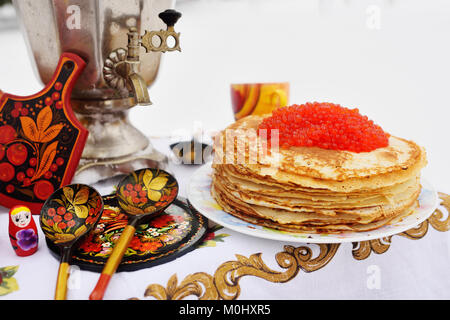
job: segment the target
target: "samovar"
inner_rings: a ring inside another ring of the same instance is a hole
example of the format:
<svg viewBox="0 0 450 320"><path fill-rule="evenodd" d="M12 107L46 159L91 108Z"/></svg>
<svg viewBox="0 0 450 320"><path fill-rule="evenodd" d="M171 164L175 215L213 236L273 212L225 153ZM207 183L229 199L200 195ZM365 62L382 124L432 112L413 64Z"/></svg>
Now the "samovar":
<svg viewBox="0 0 450 320"><path fill-rule="evenodd" d="M91 183L146 167L163 168L167 167L167 157L154 148L148 138L130 123L128 116L129 110L136 105L147 105L151 104L147 88L153 84L157 76L162 52L180 50L179 41L179 33L175 32L174 25L182 14L173 10L175 0L13 0L36 71L41 81L46 84L51 78L61 53L66 52L76 53L86 61L87 66L74 87L71 98L71 105L77 117L90 133L78 168L74 180L86 183Z"/></svg>

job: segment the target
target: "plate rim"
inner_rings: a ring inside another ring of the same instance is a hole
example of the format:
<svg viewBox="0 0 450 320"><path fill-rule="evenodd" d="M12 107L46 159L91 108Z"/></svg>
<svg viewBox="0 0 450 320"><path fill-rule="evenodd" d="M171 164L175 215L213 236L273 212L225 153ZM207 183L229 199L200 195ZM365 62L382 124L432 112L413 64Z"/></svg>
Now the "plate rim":
<svg viewBox="0 0 450 320"><path fill-rule="evenodd" d="M211 166L212 162L208 162L196 170L190 178L187 190L187 198L189 202L197 211L208 219L220 225L236 232L263 239L303 243L327 244L336 243L340 243L359 242L373 240L396 235L416 227L432 215L439 205L439 198L436 190L432 184L425 178L421 175L421 184L426 186L426 189L431 190L433 200L433 204L427 213L425 214L412 225L401 227L391 230L391 232L387 231L382 236L378 235L359 235L359 237L337 238L337 234L327 234L331 238L325 237L316 239L307 237L312 233L296 233L285 231L280 231L273 228L273 232L259 229L254 229L259 231L257 234L247 227L236 226L220 221L210 214L204 211L199 204L192 200L193 196L192 194L193 182L196 177L200 174L208 174L208 170L212 170ZM240 221L248 225L253 225L257 227L262 227L246 221L232 215L222 210L223 212ZM359 233L353 231L349 233ZM264 228L271 229L266 227Z"/></svg>

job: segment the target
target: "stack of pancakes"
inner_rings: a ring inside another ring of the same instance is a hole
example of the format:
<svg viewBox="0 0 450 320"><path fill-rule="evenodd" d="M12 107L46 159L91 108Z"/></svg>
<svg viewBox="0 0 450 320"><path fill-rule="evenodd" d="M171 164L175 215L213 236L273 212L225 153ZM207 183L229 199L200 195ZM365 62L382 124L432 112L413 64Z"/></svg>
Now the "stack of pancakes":
<svg viewBox="0 0 450 320"><path fill-rule="evenodd" d="M387 147L377 149L373 151L358 153L325 149L314 147L266 148L266 141L255 133L264 116L249 116L234 123L220 133L214 143L215 158L213 164L213 169L211 193L225 211L243 220L260 225L285 231L302 232L331 233L347 231L368 231L402 219L413 212L418 204L417 200L421 190L420 179L420 171L426 164L425 150L413 142L391 136Z"/></svg>

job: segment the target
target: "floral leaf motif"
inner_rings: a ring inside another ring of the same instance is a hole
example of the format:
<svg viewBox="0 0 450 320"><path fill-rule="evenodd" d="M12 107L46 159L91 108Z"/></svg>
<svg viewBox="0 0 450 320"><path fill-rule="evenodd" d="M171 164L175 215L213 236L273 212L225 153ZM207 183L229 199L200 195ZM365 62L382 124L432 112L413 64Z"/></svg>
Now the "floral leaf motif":
<svg viewBox="0 0 450 320"><path fill-rule="evenodd" d="M46 235L50 240L54 240L55 239L54 234L55 233L54 229L49 226L48 225L45 221L41 221L44 225L43 224L42 229L46 234Z"/></svg>
<svg viewBox="0 0 450 320"><path fill-rule="evenodd" d="M177 287L178 282L177 275L175 274L173 275L172 275L168 281L167 286L167 292L169 296L173 296L175 294Z"/></svg>
<svg viewBox="0 0 450 320"><path fill-rule="evenodd" d="M30 141L44 143L49 142L55 138L63 128L63 124L56 124L50 127L52 119L52 109L48 106L41 110L38 115L35 123L32 118L24 116L20 118L21 123L25 137Z"/></svg>
<svg viewBox="0 0 450 320"><path fill-rule="evenodd" d="M168 297L166 289L161 285L157 284L152 284L147 287L144 296L147 296L145 297L151 296L157 299L158 300L168 300L172 297Z"/></svg>
<svg viewBox="0 0 450 320"><path fill-rule="evenodd" d="M2 276L2 280L0 283L0 296L2 296L18 290L19 290L19 287L17 282L15 278L11 277L17 272L19 266L10 266L6 267L0 268L0 273Z"/></svg>
<svg viewBox="0 0 450 320"><path fill-rule="evenodd" d="M40 111L37 117L36 124L37 124L37 128L40 133L44 132L49 126L51 124L52 118L52 111L50 107L48 106L47 106Z"/></svg>
<svg viewBox="0 0 450 320"><path fill-rule="evenodd" d="M154 190L161 190L166 184L168 180L168 178L164 177L157 177L153 179L148 186L149 189Z"/></svg>
<svg viewBox="0 0 450 320"><path fill-rule="evenodd" d="M145 213L144 210L141 209L127 204L127 202L122 200L121 207L129 214L134 215L143 214Z"/></svg>
<svg viewBox="0 0 450 320"><path fill-rule="evenodd" d="M192 295L197 296L201 300L216 300L220 298L219 294L215 286L213 277L208 274L200 272L198 272L187 276L179 285L175 273L169 280L166 288L158 284L151 284L146 288L144 296L147 297L151 296L159 300L181 300Z"/></svg>
<svg viewBox="0 0 450 320"><path fill-rule="evenodd" d="M60 243L65 243L73 240L76 237L72 234L68 234L60 233L59 232L54 235L55 239L55 241L54 239L55 244Z"/></svg>
<svg viewBox="0 0 450 320"><path fill-rule="evenodd" d="M73 202L73 196L74 192L72 188L68 187L64 187L63 190L63 192L67 200L71 203Z"/></svg>
<svg viewBox="0 0 450 320"><path fill-rule="evenodd" d="M78 217L83 219L87 218L89 211L87 207L83 205L74 205L75 213L77 216Z"/></svg>
<svg viewBox="0 0 450 320"><path fill-rule="evenodd" d="M37 180L49 170L54 159L56 154L57 149L58 141L56 141L52 143L45 149L44 155L43 153L38 169L35 174L31 179L31 181Z"/></svg>
<svg viewBox="0 0 450 320"><path fill-rule="evenodd" d="M153 176L152 171L150 170L145 170L144 174L143 175L143 182L146 187L149 185L151 180L152 180Z"/></svg>
<svg viewBox="0 0 450 320"><path fill-rule="evenodd" d="M34 142L38 142L39 138L39 132L37 127L34 121L29 117L27 117L23 116L25 117L20 117L21 124L22 126L23 132L26 138Z"/></svg>
<svg viewBox="0 0 450 320"><path fill-rule="evenodd" d="M162 196L160 192L149 189L148 190L148 198L153 201L155 202L159 200L161 197Z"/></svg>
<svg viewBox="0 0 450 320"><path fill-rule="evenodd" d="M13 276L18 270L19 266L15 265L17 266L8 266L1 268L0 267L0 272L2 273L4 278L9 278Z"/></svg>
<svg viewBox="0 0 450 320"><path fill-rule="evenodd" d="M63 192L66 198L71 205L73 205L76 216L83 219L88 217L89 211L88 207L84 204L88 202L89 198L89 190L87 187L83 187L74 195L74 191L73 189L68 187L64 187Z"/></svg>
<svg viewBox="0 0 450 320"><path fill-rule="evenodd" d="M160 177L156 177L150 181L148 181L145 185L147 189L148 197L151 200L155 202L160 200L159 199L161 198L162 194L160 191L166 184L168 180L168 178L159 176Z"/></svg>
<svg viewBox="0 0 450 320"><path fill-rule="evenodd" d="M49 142L55 138L59 133L63 127L63 125L61 124L56 124L47 129L42 132L40 132L39 142L44 143Z"/></svg>
<svg viewBox="0 0 450 320"><path fill-rule="evenodd" d="M89 189L86 187L82 187L77 193L74 198L73 203L75 205L79 205L83 204L87 202L89 198Z"/></svg>
<svg viewBox="0 0 450 320"><path fill-rule="evenodd" d="M432 214L428 220L432 227L436 230L442 232L448 231L450 228L450 214L449 214L448 213L447 218L444 219L444 212L441 208L443 207L450 213L450 196L444 193L438 191L439 197L442 201L440 209L439 206L433 214Z"/></svg>
<svg viewBox="0 0 450 320"><path fill-rule="evenodd" d="M91 198L88 202L88 204L90 207L94 207L94 209L97 205L97 200L95 198Z"/></svg>
<svg viewBox="0 0 450 320"><path fill-rule="evenodd" d="M62 206L66 205L65 204L63 200L59 199L54 199L55 202Z"/></svg>
<svg viewBox="0 0 450 320"><path fill-rule="evenodd" d="M219 242L224 242L224 238L229 236L231 235L227 234L223 233L224 234L219 234L214 236L214 238L205 240L198 245L198 248L207 247L216 247L218 241ZM207 236L208 238L208 233ZM212 230L214 230L213 228Z"/></svg>
<svg viewBox="0 0 450 320"><path fill-rule="evenodd" d="M75 237L77 237L82 234L87 230L87 227L85 225L81 225L74 233Z"/></svg>

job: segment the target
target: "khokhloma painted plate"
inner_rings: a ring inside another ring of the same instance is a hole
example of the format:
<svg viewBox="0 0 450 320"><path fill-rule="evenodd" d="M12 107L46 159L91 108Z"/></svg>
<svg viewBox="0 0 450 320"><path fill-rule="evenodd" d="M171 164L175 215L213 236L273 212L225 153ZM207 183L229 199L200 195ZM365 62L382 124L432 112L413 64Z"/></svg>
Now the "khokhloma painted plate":
<svg viewBox="0 0 450 320"><path fill-rule="evenodd" d="M211 164L209 163L199 168L193 175L189 184L188 191L188 199L192 206L209 219L216 223L235 231L252 236L269 239L283 241L307 243L331 243L358 242L381 238L400 233L415 227L428 218L434 212L437 207L439 202L437 193L430 183L422 178L421 182L422 186L422 190L419 199L419 208L412 214L405 218L400 222L386 225L377 229L365 232L344 232L337 234L331 234L323 233L319 234L309 233L297 233L282 231L253 224L242 220L222 210L221 206L217 203L211 195L210 190L212 180L211 176L212 172Z"/></svg>
<svg viewBox="0 0 450 320"><path fill-rule="evenodd" d="M117 271L132 271L150 267L170 261L183 255L196 248L203 238L207 229L208 220L190 206L185 198L177 197L171 205L160 214L140 223L136 228L136 232L127 249ZM97 272L101 272L128 221L128 217L121 209L115 195L103 196L104 209L101 217L95 228L82 240L72 254L71 264L77 265L82 269ZM47 245L55 256L59 259L60 251L53 243L47 240Z"/></svg>

